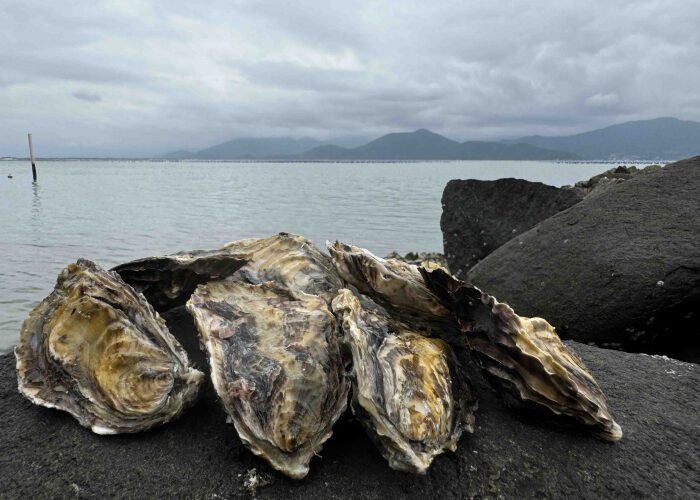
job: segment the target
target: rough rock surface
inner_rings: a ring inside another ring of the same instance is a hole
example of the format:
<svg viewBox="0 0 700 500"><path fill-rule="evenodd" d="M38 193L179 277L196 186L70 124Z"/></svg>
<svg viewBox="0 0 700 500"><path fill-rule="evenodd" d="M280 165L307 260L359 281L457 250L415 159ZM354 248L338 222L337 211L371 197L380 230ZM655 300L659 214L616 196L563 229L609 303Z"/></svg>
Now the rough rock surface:
<svg viewBox="0 0 700 500"><path fill-rule="evenodd" d="M592 177L586 181L580 181L575 184L574 189L580 190L586 196L599 194L605 191L614 185L621 183L632 178L641 172L648 173L663 168L659 165L648 165L643 169L639 169L635 166L629 167L622 165Z"/></svg>
<svg viewBox="0 0 700 500"><path fill-rule="evenodd" d="M648 173L661 169L661 165L649 165L642 169L632 166L620 165L576 184L559 188L540 183L516 179L502 179L494 181L454 180L449 182L444 190L442 200L443 212L441 220L444 247L447 258L444 265L438 258L427 258L453 270L457 276L463 279L470 268L501 245L545 219L589 196L596 196L606 191L611 187L632 178L640 173ZM408 255L402 260L419 265L420 261L412 262ZM388 258L398 255L395 251Z"/></svg>
<svg viewBox="0 0 700 500"><path fill-rule="evenodd" d="M530 229L539 222L579 202L583 197L583 189L559 188L541 183L517 179L508 178L494 181L466 180L450 180L443 191L441 225L445 255L450 269L458 278L464 278L470 268L497 248L518 234Z"/></svg>
<svg viewBox="0 0 700 500"><path fill-rule="evenodd" d="M543 221L535 227L503 245L469 271L467 278L477 286L512 306L520 315L544 317L556 327L560 337L626 350L665 354L689 361L700 361L700 215L700 156L640 174Z"/></svg>
<svg viewBox="0 0 700 500"><path fill-rule="evenodd" d="M78 498L181 497L205 499L247 497L257 491L257 498L437 498L564 497L609 498L613 497L692 498L700 491L700 367L661 357L606 350L569 342L594 374L609 397L610 407L626 434L620 442L610 445L547 417L513 412L498 401L480 377L469 368L479 400L475 434L462 436L457 452L440 455L424 477L392 471L349 413L336 424L334 435L324 446L323 457L312 460L310 476L298 482L277 473L243 446L215 398L209 383L199 402L178 420L148 432L133 435L99 436L79 426L67 413L34 406L17 392L13 355L0 355L0 440L3 486L0 496L11 498ZM164 315L170 328L201 368L207 366L198 350L194 325L185 311L178 308Z"/></svg>

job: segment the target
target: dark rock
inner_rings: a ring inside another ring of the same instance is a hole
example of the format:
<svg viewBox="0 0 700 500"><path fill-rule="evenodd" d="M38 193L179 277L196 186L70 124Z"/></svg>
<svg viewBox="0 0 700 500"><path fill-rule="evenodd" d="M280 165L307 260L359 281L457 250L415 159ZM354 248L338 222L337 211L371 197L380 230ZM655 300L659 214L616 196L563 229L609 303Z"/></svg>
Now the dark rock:
<svg viewBox="0 0 700 500"><path fill-rule="evenodd" d="M576 190L559 188L536 182L510 178L493 181L465 180L453 180L448 183L443 193L441 225L445 254L451 272L462 279L470 268L497 248L515 236L531 228L539 222L577 203L583 198L583 194Z"/></svg>
<svg viewBox="0 0 700 500"><path fill-rule="evenodd" d="M567 346L578 353L608 395L612 411L626 434L617 444L608 444L542 415L516 413L503 405L471 366L467 366L480 399L475 433L462 438L457 452L440 455L424 477L392 471L349 412L336 425L334 435L324 446L321 458L313 459L310 475L302 481L293 481L272 470L263 460L254 456L241 444L208 383L199 402L179 419L147 432L132 435L98 436L78 425L67 413L35 406L17 392L13 355L0 355L0 418L2 422L0 466L4 483L0 496L10 498L219 498L246 497L255 492L258 498L317 498L340 497L366 498L567 497L610 498L616 497L691 498L700 490L700 464L698 460L700 397L700 367L661 357L611 351L569 342ZM193 355L196 351L196 337L192 319L180 308L164 314L171 331Z"/></svg>
<svg viewBox="0 0 700 500"><path fill-rule="evenodd" d="M629 167L622 165L592 177L586 181L580 181L575 184L574 189L579 190L585 196L593 195L594 196L603 192L615 185L630 179L640 173L649 173L661 169L661 165L649 165L641 170L634 166Z"/></svg>
<svg viewBox="0 0 700 500"><path fill-rule="evenodd" d="M444 254L433 252L409 252L402 256L402 255L395 251L384 257L387 259L395 259L414 265L419 266L433 263L443 267L448 268L448 264Z"/></svg>
<svg viewBox="0 0 700 500"><path fill-rule="evenodd" d="M516 179L502 179L494 181L462 180L453 180L448 183L443 193L441 226L447 266L458 277L464 279L468 270L500 246L545 219L577 203L585 197L599 195L613 186L628 180L641 173L648 173L661 169L661 165L649 165L643 169L621 165L583 181L577 182L574 187L566 186L559 188L540 183Z"/></svg>
<svg viewBox="0 0 700 500"><path fill-rule="evenodd" d="M577 186L580 184L584 184L588 187L593 187L600 179L607 178L616 178L624 180L627 180L633 177L639 170L636 166L627 167L627 166L622 165L615 168L610 169L602 173L592 177L587 181L582 181L576 184Z"/></svg>
<svg viewBox="0 0 700 500"><path fill-rule="evenodd" d="M700 361L700 216L700 156L637 175L552 217L502 246L470 270L468 277L475 285L509 304L522 315L543 317L556 327L561 337L626 350L666 354L690 361Z"/></svg>

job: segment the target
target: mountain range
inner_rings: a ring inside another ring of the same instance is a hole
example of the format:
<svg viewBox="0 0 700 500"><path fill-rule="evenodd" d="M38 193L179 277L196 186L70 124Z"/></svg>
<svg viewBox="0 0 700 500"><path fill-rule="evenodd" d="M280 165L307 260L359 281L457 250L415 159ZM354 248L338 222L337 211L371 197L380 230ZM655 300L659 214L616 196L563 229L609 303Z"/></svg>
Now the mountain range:
<svg viewBox="0 0 700 500"><path fill-rule="evenodd" d="M567 152L550 150L527 144L511 144L494 142L468 141L461 143L424 129L413 132L388 134L359 147L349 149L331 145L317 147L299 155L299 159L321 160L325 159L344 160L447 160L458 159L481 160L511 160L530 159L553 160L569 160L578 159L576 155Z"/></svg>
<svg viewBox="0 0 700 500"><path fill-rule="evenodd" d="M344 147L335 141L323 142L308 138L299 139L285 138L241 138L213 146L197 152L179 151L166 155L167 158L198 159L358 160L450 160L454 159L477 160L674 160L700 154L700 123L669 118L659 118L651 120L628 122L580 134L555 137L532 136L500 141L472 141L458 142L425 129L403 133L391 133L361 145L350 147L357 139L345 141Z"/></svg>
<svg viewBox="0 0 700 500"><path fill-rule="evenodd" d="M529 144L547 149L555 149L569 152L577 155L584 159L641 159L654 160L658 159L671 160L686 158L700 154L700 122L684 121L669 117L650 120L628 122L584 133L569 136L553 137L532 136L517 139L513 142Z"/></svg>

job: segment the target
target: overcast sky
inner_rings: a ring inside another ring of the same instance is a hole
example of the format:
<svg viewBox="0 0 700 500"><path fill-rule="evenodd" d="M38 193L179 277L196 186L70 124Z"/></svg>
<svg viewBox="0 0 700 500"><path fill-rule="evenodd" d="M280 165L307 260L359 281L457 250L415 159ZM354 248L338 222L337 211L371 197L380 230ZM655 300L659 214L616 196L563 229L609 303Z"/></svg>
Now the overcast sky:
<svg viewBox="0 0 700 500"><path fill-rule="evenodd" d="M697 0L597 0L341 1L114 1L0 0L0 155L27 156L26 133L32 131L39 156L104 155L154 155L180 148L199 148L238 137L284 136L325 138L350 135L373 137L389 132L427 128L457 140L510 137L537 133L554 135L574 133L629 120L669 116L700 121L700 6Z"/></svg>

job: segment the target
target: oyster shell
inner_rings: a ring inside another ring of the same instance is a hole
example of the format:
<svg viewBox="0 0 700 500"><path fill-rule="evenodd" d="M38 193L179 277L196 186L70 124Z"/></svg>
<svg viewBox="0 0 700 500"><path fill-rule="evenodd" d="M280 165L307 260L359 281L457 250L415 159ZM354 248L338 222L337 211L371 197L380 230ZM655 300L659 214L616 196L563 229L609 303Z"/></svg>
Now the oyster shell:
<svg viewBox="0 0 700 500"><path fill-rule="evenodd" d="M258 284L270 281L280 284L289 290L295 297L301 294L319 295L329 305L339 288L344 285L329 257L321 252L311 241L301 236L285 233L280 233L269 238L249 239L232 242L222 248L249 261L237 274L239 279Z"/></svg>
<svg viewBox="0 0 700 500"><path fill-rule="evenodd" d="M20 342L15 349L19 390L35 404L68 411L84 426L99 434L109 434L140 431L170 421L195 400L204 375L190 366L186 353L168 330L164 322L142 296L122 281L116 273L105 271L91 261L81 259L60 272L54 291L36 307L22 325Z"/></svg>
<svg viewBox="0 0 700 500"><path fill-rule="evenodd" d="M327 242L327 246L335 266L341 277L358 289L361 293L370 295L379 300L405 312L446 318L453 322L453 315L426 286L417 266L395 259L383 259L362 248L336 241L335 243Z"/></svg>
<svg viewBox="0 0 700 500"><path fill-rule="evenodd" d="M210 280L219 279L229 276L242 267L248 261L226 250L215 250L211 251L196 250L188 252L182 252L165 256L156 256L136 260L116 266L111 270L118 273L124 281L143 294L156 310L162 312L178 306L184 305L199 284L205 283Z"/></svg>
<svg viewBox="0 0 700 500"><path fill-rule="evenodd" d="M387 309L392 316L412 326L414 330L428 336L440 337L457 347L466 347L466 340L459 328L451 311L429 290L416 266L396 259L383 259L362 248L336 241L335 243L327 242L327 247L335 267L342 278L362 293L368 295Z"/></svg>
<svg viewBox="0 0 700 500"><path fill-rule="evenodd" d="M247 271L251 279L260 282L268 280L287 284L292 289L305 290L310 293L323 295L329 303L340 284L329 258L321 253L310 241L300 236L283 233L266 238L252 238L235 241L217 250L207 251L198 250L170 255L140 259L116 266L113 270L119 273L123 280L142 293L158 311L163 311L186 303L198 285L228 277L248 263Z"/></svg>
<svg viewBox="0 0 700 500"><path fill-rule="evenodd" d="M414 331L408 326L395 320L368 298L362 296L362 303L349 289L342 289L332 303L333 310L342 321L342 329L352 352L353 362L353 398L352 407L392 468L408 472L425 473L435 456L448 449L454 451L463 429L473 433L475 402L471 396L470 388L462 377L454 354L448 344L439 339L426 337Z"/></svg>
<svg viewBox="0 0 700 500"><path fill-rule="evenodd" d="M187 305L188 311L193 315L209 360L213 385L240 437L254 453L267 459L273 467L293 478L303 478L308 472L310 459L321 450L322 444L332 435L332 426L346 408L349 388L341 355L337 324L324 299L271 281L254 284L230 279L199 286ZM266 266L257 261L233 277L243 280L247 277L265 275ZM300 277L278 270L286 280L303 288L310 284Z"/></svg>
<svg viewBox="0 0 700 500"><path fill-rule="evenodd" d="M552 326L543 319L520 317L505 303L500 303L474 286L456 279L441 269L431 271L421 268L420 271L427 285L455 314L462 330L466 333L473 354L490 382L514 403L529 402L549 408L554 413L569 416L590 427L596 435L606 440L615 441L622 437L622 430L610 414L605 396L590 373L585 368L580 360L564 346Z"/></svg>

